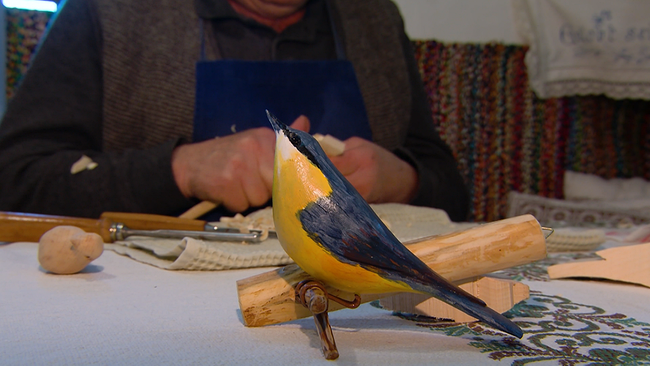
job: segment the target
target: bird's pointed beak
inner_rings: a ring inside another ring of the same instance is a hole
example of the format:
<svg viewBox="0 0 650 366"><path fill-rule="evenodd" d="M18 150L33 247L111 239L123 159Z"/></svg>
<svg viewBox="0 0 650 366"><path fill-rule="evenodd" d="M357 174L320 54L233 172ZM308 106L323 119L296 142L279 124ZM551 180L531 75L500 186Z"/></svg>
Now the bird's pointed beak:
<svg viewBox="0 0 650 366"><path fill-rule="evenodd" d="M277 118L277 117L267 110L266 111L267 117L272 126L277 135L280 131L285 131L287 130L287 126Z"/></svg>

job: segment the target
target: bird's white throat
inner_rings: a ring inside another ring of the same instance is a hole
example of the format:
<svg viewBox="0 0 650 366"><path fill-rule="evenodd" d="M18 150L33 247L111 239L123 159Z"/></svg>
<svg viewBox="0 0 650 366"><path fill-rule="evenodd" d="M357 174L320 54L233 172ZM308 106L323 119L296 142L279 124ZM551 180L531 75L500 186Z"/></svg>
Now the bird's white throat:
<svg viewBox="0 0 650 366"><path fill-rule="evenodd" d="M280 161L285 161L291 159L292 155L299 153L298 151L285 134L285 133L281 131L276 134L276 154L279 154Z"/></svg>

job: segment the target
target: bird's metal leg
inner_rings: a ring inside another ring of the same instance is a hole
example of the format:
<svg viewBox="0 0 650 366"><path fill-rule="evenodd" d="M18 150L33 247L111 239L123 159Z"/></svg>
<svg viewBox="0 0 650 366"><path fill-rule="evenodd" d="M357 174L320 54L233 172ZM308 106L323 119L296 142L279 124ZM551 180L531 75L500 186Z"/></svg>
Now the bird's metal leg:
<svg viewBox="0 0 650 366"><path fill-rule="evenodd" d="M322 352L326 359L331 360L337 359L339 355L329 321L327 310L328 310L328 295L324 285L319 282L311 280L299 282L296 286L296 301L309 309L313 316L321 342Z"/></svg>

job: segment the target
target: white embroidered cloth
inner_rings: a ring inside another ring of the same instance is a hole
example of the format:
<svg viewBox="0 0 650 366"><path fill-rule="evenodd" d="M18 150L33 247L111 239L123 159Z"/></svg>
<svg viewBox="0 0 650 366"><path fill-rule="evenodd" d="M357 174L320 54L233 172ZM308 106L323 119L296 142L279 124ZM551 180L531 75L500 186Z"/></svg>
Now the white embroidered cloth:
<svg viewBox="0 0 650 366"><path fill-rule="evenodd" d="M650 1L644 0L512 0L515 25L520 36L529 47L526 57L529 81L532 88L540 98L558 97L574 95L603 94L616 99L650 99L650 14Z"/></svg>
<svg viewBox="0 0 650 366"><path fill-rule="evenodd" d="M616 228L650 224L650 211L646 209L632 209L619 205L611 201L578 201L550 198L529 194L511 191L508 197L507 217L511 217L526 214L532 214L543 225L554 227L593 227Z"/></svg>
<svg viewBox="0 0 650 366"><path fill-rule="evenodd" d="M607 201L613 204L619 203L619 207L633 209L646 208L650 215L650 182L640 177L626 178L618 178L606 179L596 175L570 171L566 171L564 175L564 185L563 189L565 199L570 200L586 200Z"/></svg>

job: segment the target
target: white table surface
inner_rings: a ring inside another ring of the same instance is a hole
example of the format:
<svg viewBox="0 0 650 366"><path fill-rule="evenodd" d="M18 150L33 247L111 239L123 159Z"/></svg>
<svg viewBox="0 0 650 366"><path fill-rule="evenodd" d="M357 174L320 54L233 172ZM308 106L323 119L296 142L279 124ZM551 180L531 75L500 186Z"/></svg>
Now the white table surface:
<svg viewBox="0 0 650 366"><path fill-rule="evenodd" d="M388 311L365 304L358 309L333 312L330 317L340 356L337 361L326 361L321 355L319 342L312 318L260 328L247 328L241 322L235 281L266 271L271 268L207 272L161 270L107 250L82 273L71 275L55 275L44 272L37 262L37 245L33 243L0 244L0 365L239 365L337 364L346 365L468 365L511 364L514 358L496 360L469 343L476 339L473 335L450 336L418 326L414 322L396 317ZM608 313L621 313L639 322L650 323L650 288L598 281L563 281L525 281L534 292L569 297L572 301L601 307ZM482 336L483 342L502 340L502 336ZM533 342L525 337L522 344Z"/></svg>

